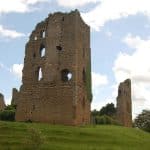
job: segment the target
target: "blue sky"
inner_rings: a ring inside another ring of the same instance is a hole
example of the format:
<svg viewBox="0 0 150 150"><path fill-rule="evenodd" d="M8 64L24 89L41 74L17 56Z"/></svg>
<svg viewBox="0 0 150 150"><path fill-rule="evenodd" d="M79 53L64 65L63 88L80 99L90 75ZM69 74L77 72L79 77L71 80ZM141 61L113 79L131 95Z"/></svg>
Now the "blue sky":
<svg viewBox="0 0 150 150"><path fill-rule="evenodd" d="M92 63L92 74L93 96L92 109L99 109L108 102L116 102L117 90L118 84L127 78L131 78L132 82L133 115L135 116L143 110L141 109L150 109L150 10L149 8L150 4L149 0L73 0L75 1L69 0L0 0L0 78L0 93L4 93L6 104L10 103L11 97L11 92L13 87L19 88L21 84L21 73L23 65L25 45L28 40L28 36L32 31L37 23L43 20L51 13L58 11L68 12L72 10L77 9L81 12L81 16L87 24L91 26L91 41Z"/></svg>

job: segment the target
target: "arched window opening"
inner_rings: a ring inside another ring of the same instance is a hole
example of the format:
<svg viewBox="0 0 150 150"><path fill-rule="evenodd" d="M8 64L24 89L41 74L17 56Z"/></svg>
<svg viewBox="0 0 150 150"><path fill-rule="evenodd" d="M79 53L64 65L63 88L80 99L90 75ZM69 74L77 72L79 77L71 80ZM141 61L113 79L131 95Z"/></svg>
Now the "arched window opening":
<svg viewBox="0 0 150 150"><path fill-rule="evenodd" d="M45 46L43 45L41 45L40 50L40 57L44 57L46 52Z"/></svg>
<svg viewBox="0 0 150 150"><path fill-rule="evenodd" d="M63 50L62 49L61 45L57 45L59 46L56 46L56 49L59 51Z"/></svg>
<svg viewBox="0 0 150 150"><path fill-rule="evenodd" d="M69 72L67 76L68 77L68 81L72 79L72 73Z"/></svg>
<svg viewBox="0 0 150 150"><path fill-rule="evenodd" d="M71 80L72 78L72 73L67 69L65 69L61 71L61 75L62 81L66 82Z"/></svg>
<svg viewBox="0 0 150 150"><path fill-rule="evenodd" d="M62 17L62 21L64 21L64 17Z"/></svg>
<svg viewBox="0 0 150 150"><path fill-rule="evenodd" d="M36 37L35 35L34 40L37 40L37 36Z"/></svg>
<svg viewBox="0 0 150 150"><path fill-rule="evenodd" d="M42 69L40 67L38 70L38 81L40 81L43 77L42 73Z"/></svg>
<svg viewBox="0 0 150 150"><path fill-rule="evenodd" d="M41 38L45 38L46 34L44 30L42 32L41 30L40 36Z"/></svg>
<svg viewBox="0 0 150 150"><path fill-rule="evenodd" d="M82 75L83 79L83 82L86 82L86 76L85 69L83 69L83 77Z"/></svg>
<svg viewBox="0 0 150 150"><path fill-rule="evenodd" d="M41 57L44 57L45 55L45 49L44 47L41 51Z"/></svg>

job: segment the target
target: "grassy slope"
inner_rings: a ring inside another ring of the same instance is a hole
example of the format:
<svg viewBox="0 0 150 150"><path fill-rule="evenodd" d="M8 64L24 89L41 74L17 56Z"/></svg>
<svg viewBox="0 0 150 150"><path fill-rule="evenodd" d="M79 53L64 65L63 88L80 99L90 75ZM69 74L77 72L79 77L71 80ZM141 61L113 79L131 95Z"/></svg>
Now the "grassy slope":
<svg viewBox="0 0 150 150"><path fill-rule="evenodd" d="M78 127L72 127L53 125L32 123L0 122L0 150L14 150L12 149L19 150L29 149L60 150L142 150L150 150L150 134L136 129L132 129L114 126L100 126Z"/></svg>

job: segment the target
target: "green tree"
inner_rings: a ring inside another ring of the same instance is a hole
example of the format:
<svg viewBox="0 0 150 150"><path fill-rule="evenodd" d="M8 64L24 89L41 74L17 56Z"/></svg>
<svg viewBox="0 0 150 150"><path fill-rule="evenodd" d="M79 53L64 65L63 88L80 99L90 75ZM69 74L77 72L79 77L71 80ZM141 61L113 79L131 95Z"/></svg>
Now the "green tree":
<svg viewBox="0 0 150 150"><path fill-rule="evenodd" d="M105 105L107 106L102 107L100 110L99 114L100 116L105 115L112 117L115 116L116 112L116 109L113 103L109 103L107 104Z"/></svg>
<svg viewBox="0 0 150 150"><path fill-rule="evenodd" d="M109 103L107 104L99 110L101 111L99 111L95 109L93 110L91 114L92 114L92 122L95 124L113 124L118 125L118 122L116 120L116 109L113 103Z"/></svg>
<svg viewBox="0 0 150 150"><path fill-rule="evenodd" d="M137 116L134 121L134 126L139 128L145 131L146 131L150 132L150 110L143 110L142 113Z"/></svg>
<svg viewBox="0 0 150 150"><path fill-rule="evenodd" d="M96 116L98 116L99 115L99 111L95 109L94 109L91 113L93 117Z"/></svg>
<svg viewBox="0 0 150 150"><path fill-rule="evenodd" d="M16 105L12 104L11 105L7 105L5 108L5 110L16 110Z"/></svg>

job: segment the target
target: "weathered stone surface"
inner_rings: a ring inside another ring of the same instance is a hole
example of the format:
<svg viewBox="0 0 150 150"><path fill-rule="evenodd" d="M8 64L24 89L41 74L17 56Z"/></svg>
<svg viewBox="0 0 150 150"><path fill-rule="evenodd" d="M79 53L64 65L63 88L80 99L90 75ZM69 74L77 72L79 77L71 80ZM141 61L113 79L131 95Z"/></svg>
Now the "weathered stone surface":
<svg viewBox="0 0 150 150"><path fill-rule="evenodd" d="M4 98L3 94L0 93L0 111L5 109L6 105L5 106Z"/></svg>
<svg viewBox="0 0 150 150"><path fill-rule="evenodd" d="M131 80L129 79L125 80L124 82L120 83L118 91L117 104L117 118L120 124L122 124L124 126L128 127L132 127L132 107L131 92Z"/></svg>
<svg viewBox="0 0 150 150"><path fill-rule="evenodd" d="M23 76L22 78L23 84L20 89L20 91L17 95L17 100L16 121L25 121L29 120L37 122L47 122L55 124L77 125L84 124L88 124L90 121L90 114L91 92L91 72L90 39L90 30L89 26L85 24L80 16L79 12L77 10L69 13L57 13L51 14L43 21L37 24L35 29L30 36L29 42L26 45L25 56L24 61Z"/></svg>

